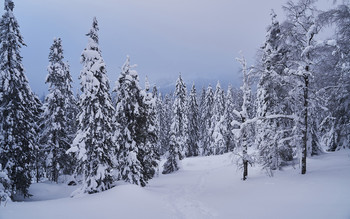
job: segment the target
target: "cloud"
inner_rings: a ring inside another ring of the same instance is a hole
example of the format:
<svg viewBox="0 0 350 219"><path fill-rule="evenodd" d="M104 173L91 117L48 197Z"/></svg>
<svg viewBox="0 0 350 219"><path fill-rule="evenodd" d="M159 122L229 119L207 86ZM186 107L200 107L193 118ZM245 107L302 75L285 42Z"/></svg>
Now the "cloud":
<svg viewBox="0 0 350 219"><path fill-rule="evenodd" d="M15 14L21 26L21 30L28 47L23 49L24 65L33 90L40 94L47 91L44 81L46 75L47 57L53 37L62 37L65 57L70 63L76 88L78 84L77 80L81 66L79 62L80 55L87 42L86 34L90 27L93 17L97 16L100 27L100 44L107 67L109 76L112 81L116 80L119 70L127 55L131 55L131 61L138 64L138 71L142 80L147 74L150 81L160 83L176 77L181 71L185 80L194 80L198 78L228 78L236 85L238 66L234 60L241 49L251 63L257 50L264 40L266 26L270 24L270 11L273 7L282 20L281 0L262 1L258 0L234 1L230 0L97 0L16 0Z"/></svg>

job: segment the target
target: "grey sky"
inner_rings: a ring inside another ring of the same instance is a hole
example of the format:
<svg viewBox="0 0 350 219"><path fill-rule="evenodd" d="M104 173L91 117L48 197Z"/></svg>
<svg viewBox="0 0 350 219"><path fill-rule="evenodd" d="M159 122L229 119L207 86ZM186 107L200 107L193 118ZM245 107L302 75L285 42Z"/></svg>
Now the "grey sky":
<svg viewBox="0 0 350 219"><path fill-rule="evenodd" d="M87 39L85 35L89 30L94 16L98 18L100 30L100 45L107 67L108 75L113 86L127 55L130 55L132 63L138 64L137 70L142 81L147 74L150 82L162 86L169 82L174 82L180 71L187 82L199 79L223 80L227 83L238 84L238 66L234 58L238 56L241 49L247 59L252 62L257 48L264 42L266 26L270 24L270 12L273 7L281 21L284 17L280 6L286 1L276 0L160 0L37 0L15 0L15 14L20 25L22 34L28 46L22 49L23 63L30 83L33 90L40 95L47 92L47 87L44 83L47 74L48 56L50 46L54 37L62 37L65 58L71 64L71 70L76 90L78 86L78 76L81 68L80 55L87 43ZM331 0L323 0L324 5L331 5Z"/></svg>

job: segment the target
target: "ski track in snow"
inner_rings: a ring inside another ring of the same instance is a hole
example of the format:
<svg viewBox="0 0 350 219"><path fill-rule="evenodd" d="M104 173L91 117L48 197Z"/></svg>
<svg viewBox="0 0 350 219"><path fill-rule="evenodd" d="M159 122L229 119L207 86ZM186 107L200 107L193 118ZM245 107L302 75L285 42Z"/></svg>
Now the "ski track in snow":
<svg viewBox="0 0 350 219"><path fill-rule="evenodd" d="M211 209L198 200L198 194L203 193L203 186L205 179L208 175L210 171L201 171L200 174L196 173L195 176L190 176L196 179L190 181L194 181L187 185L182 185L175 187L177 188L172 188L171 192L166 198L170 204L170 208L174 214L174 218L179 218L183 219L192 218L211 218L215 217L215 213L213 213Z"/></svg>
<svg viewBox="0 0 350 219"><path fill-rule="evenodd" d="M184 160L182 164L183 168L178 173L174 173L168 177L176 176L176 174L182 174L181 182L178 182L178 176L173 180L168 180L167 190L163 199L167 201L169 208L173 214L173 218L189 219L214 218L218 218L218 213L209 206L201 201L201 197L207 193L207 188L212 189L212 183L209 179L213 178L215 173L222 168L227 167L233 168L230 160L227 155L218 155L215 160L212 157L188 158ZM154 181L154 184L150 182L150 187L158 183Z"/></svg>

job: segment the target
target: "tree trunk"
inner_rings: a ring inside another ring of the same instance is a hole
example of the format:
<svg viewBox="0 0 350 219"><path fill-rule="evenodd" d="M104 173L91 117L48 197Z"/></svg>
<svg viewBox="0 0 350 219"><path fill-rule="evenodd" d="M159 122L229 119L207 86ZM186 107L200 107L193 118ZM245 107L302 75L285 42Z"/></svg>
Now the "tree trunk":
<svg viewBox="0 0 350 219"><path fill-rule="evenodd" d="M246 180L248 175L248 162L249 161L245 160L243 162L244 169L243 174L243 180Z"/></svg>
<svg viewBox="0 0 350 219"><path fill-rule="evenodd" d="M243 127L242 132L242 143L243 151L242 156L243 154L243 180L246 180L248 175L248 162L247 158L248 154L247 140L246 127ZM243 124L246 120L246 118L242 117Z"/></svg>
<svg viewBox="0 0 350 219"><path fill-rule="evenodd" d="M301 174L305 174L306 172L306 166L307 148L307 143L308 125L308 93L309 79L307 74L305 74L304 77L305 86L304 89L304 120L303 139L302 151L301 168ZM305 69L308 73L309 68L307 65Z"/></svg>

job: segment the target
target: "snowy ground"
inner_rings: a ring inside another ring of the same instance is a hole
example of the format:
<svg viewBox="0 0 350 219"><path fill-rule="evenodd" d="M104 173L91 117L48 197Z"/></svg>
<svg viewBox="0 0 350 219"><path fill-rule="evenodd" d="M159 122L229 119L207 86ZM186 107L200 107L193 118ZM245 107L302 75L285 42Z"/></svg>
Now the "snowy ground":
<svg viewBox="0 0 350 219"><path fill-rule="evenodd" d="M113 218L148 218L152 219L185 218L193 219L212 218L260 218L279 218L290 218L305 219L315 218L350 219L350 150L345 150L308 159L308 171L306 175L299 175L299 168L288 167L283 171L278 172L272 179L268 177L256 167L250 169L248 180L244 182L240 180L241 174L231 162L229 154L219 156L192 158L183 160L183 169L171 175L162 175L152 180L147 187L141 188L137 186L124 184L102 193L75 198L69 198L69 194L75 188L62 185L47 183L33 184L30 191L34 196L28 201L8 203L6 207L0 207L0 219L16 219L29 218L42 219Z"/></svg>

